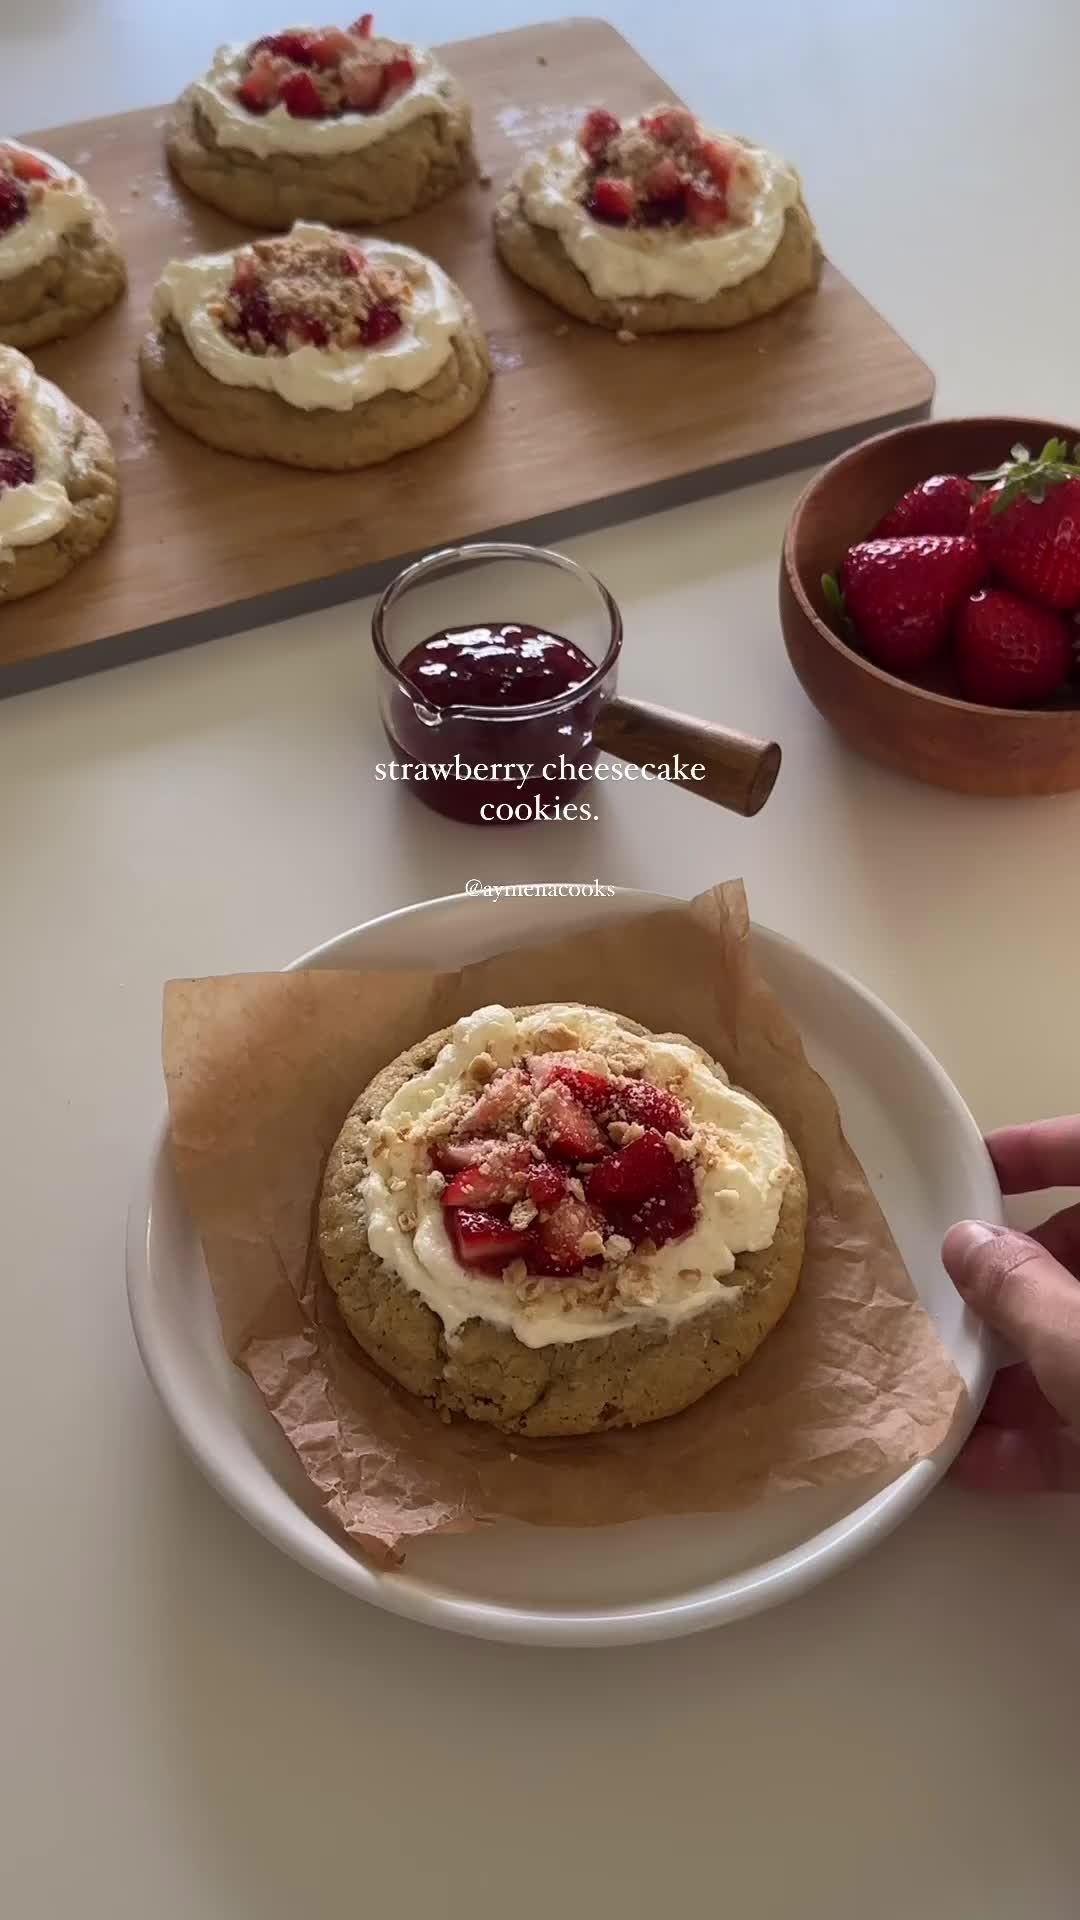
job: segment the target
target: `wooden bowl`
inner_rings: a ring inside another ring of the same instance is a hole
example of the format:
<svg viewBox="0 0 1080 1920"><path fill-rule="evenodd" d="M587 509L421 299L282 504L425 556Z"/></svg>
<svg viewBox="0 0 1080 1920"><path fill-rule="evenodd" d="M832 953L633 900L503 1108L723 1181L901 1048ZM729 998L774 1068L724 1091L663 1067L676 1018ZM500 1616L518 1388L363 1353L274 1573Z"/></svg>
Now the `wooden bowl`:
<svg viewBox="0 0 1080 1920"><path fill-rule="evenodd" d="M906 489L935 473L985 471L1001 463L1018 440L1035 451L1056 434L1073 444L1080 430L1049 421L987 417L923 422L872 438L834 460L808 485L795 506L785 537L780 574L780 616L788 655L807 694L825 718L864 754L913 778L960 792L1004 796L1056 794L1080 788L1080 709L1010 710L979 705L958 697L946 663L919 685L891 675L863 658L832 630L821 587L822 573L836 572L846 548L863 537Z"/></svg>

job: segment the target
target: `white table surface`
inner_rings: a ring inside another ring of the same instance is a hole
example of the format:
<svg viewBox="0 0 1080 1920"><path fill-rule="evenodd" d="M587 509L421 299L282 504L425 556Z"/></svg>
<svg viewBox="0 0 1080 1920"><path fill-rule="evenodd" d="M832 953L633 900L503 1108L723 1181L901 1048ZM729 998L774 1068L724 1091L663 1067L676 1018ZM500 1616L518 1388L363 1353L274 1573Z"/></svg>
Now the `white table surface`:
<svg viewBox="0 0 1080 1920"><path fill-rule="evenodd" d="M1075 1693L1080 1520L1075 1504L980 1505L947 1488L860 1566L782 1612L684 1642L595 1654L513 1650L454 1640L366 1610L279 1556L223 1505L182 1454L138 1365L120 1273L124 1206L162 1096L157 1053L161 982L172 975L276 966L345 925L479 879L591 879L687 892L741 870L757 914L866 980L923 1034L987 1125L1078 1105L1079 801L973 802L914 786L856 759L817 720L785 663L775 616L775 557L797 478L573 543L614 589L627 615L624 687L782 739L783 781L759 822L745 825L681 794L630 787L607 800L598 823L499 836L443 823L371 777L380 750L361 604L0 704L0 1149L4 1203L0 1721L10 1767L3 1792L0 1909L18 1920L315 1920L360 1911L474 1920L727 1911L743 1920L1010 1920L1075 1916L1080 1876ZM751 129L798 158L829 252L939 372L939 410L1080 412L1076 383L1075 98L1080 12L1058 1L757 0L748 8L618 0L608 11L645 55L717 123ZM175 94L220 37L278 25L259 0L160 8L142 0L1 0L0 115L22 128L147 104ZM530 0L419 1L384 22L428 39L472 34L536 17Z"/></svg>

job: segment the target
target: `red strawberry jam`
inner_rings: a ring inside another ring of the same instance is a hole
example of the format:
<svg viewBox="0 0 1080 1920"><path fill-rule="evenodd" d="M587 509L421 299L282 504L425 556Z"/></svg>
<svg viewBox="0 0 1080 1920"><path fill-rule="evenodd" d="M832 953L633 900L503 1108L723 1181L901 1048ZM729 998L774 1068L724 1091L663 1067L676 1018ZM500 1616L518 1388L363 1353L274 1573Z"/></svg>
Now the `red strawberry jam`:
<svg viewBox="0 0 1080 1920"><path fill-rule="evenodd" d="M499 718L507 708L539 705L575 692L595 672L595 663L571 641L526 623L488 622L440 631L414 646L400 662L400 673L416 691L416 705L400 686L393 690L387 714L387 731L403 769L445 768L439 777L404 776L414 794L437 811L463 822L504 825L560 816L538 810L563 801L579 784L575 769L595 757L592 728L600 696L598 688L578 703L532 717ZM441 725L422 719L423 709L447 715ZM491 715L455 715L460 707L480 708Z"/></svg>

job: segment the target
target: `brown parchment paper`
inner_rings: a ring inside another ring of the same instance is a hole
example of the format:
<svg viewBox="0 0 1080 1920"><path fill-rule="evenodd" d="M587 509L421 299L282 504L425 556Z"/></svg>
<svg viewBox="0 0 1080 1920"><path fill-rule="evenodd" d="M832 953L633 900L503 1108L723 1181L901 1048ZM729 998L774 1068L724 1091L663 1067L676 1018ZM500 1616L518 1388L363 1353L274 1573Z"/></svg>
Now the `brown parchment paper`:
<svg viewBox="0 0 1080 1920"><path fill-rule="evenodd" d="M794 1026L754 968L743 885L721 884L688 904L484 960L449 974L304 972L170 982L164 993L164 1059L176 1170L202 1241L228 1353L250 1375L332 1517L359 1546L384 1562L398 1558L409 1539L508 1517L540 1525L599 1525L661 1514L714 1511L796 1489L899 1471L940 1445L964 1397L963 1385L925 1312L859 1164L843 1135L835 1099L806 1059ZM568 1440L516 1441L464 1420L449 1424L377 1373L344 1329L318 1259L314 1226L324 1162L352 1102L373 1074L407 1045L482 1005L566 999L594 1003L698 1041L782 1120L804 1161L811 1197L807 1249L800 1287L786 1316L738 1378L721 1385L682 1415L636 1430Z"/></svg>

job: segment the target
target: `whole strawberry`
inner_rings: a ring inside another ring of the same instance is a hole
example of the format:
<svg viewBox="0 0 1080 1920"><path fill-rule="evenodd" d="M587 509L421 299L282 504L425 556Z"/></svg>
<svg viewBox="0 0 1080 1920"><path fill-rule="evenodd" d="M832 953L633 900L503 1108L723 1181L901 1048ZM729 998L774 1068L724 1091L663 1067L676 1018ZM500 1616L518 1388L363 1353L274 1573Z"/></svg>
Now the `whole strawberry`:
<svg viewBox="0 0 1080 1920"><path fill-rule="evenodd" d="M1022 445L1013 446L1011 459L996 470L972 477L990 484L973 511L971 526L993 569L1006 583L1048 607L1067 609L1080 605L1080 445L1070 462L1065 442L1052 438L1035 460Z"/></svg>
<svg viewBox="0 0 1080 1920"><path fill-rule="evenodd" d="M979 494L973 479L957 474L933 475L907 492L873 529L869 537L873 539L907 537L923 535L959 535L968 531L973 506Z"/></svg>
<svg viewBox="0 0 1080 1920"><path fill-rule="evenodd" d="M958 612L955 633L956 662L962 688L968 698L985 705L1012 708L1048 700L1063 684L1069 672L1071 648L1068 627L1058 613L1023 599L1007 589L992 587L975 593Z"/></svg>
<svg viewBox="0 0 1080 1920"><path fill-rule="evenodd" d="M853 627L869 658L889 671L905 673L924 665L943 646L954 611L986 578L987 564L976 542L967 536L925 536L861 542L848 550L841 567L840 582L827 574L822 583L827 602Z"/></svg>

